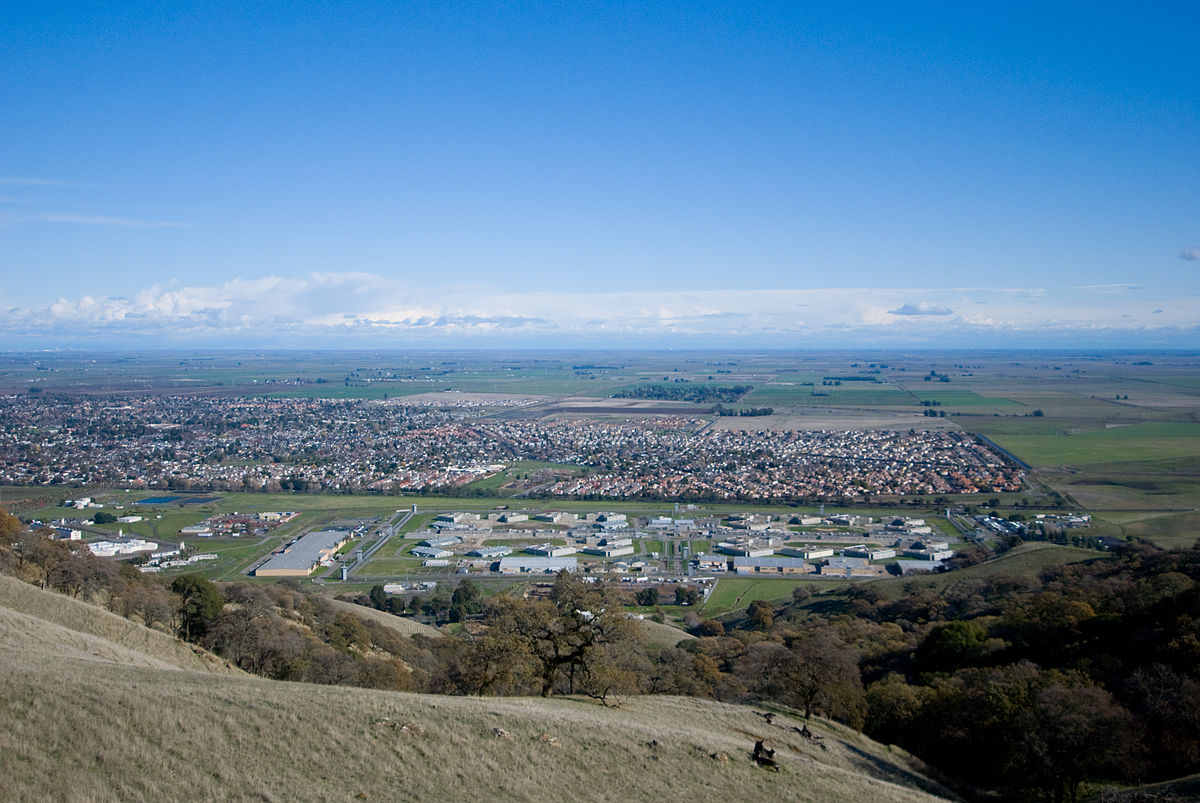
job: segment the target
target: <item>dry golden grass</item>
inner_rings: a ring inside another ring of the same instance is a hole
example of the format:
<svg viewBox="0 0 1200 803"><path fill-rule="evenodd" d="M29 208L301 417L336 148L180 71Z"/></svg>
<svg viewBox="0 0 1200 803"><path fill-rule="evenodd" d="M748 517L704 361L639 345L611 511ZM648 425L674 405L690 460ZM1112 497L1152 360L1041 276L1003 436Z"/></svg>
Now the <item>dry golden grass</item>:
<svg viewBox="0 0 1200 803"><path fill-rule="evenodd" d="M790 729L801 721L781 714L771 725L750 708L677 697L626 697L619 709L604 708L591 700L441 697L289 683L168 668L169 662L114 644L93 654L103 639L82 626L71 628L49 621L54 603L41 599L46 618L0 606L0 669L6 682L0 700L0 798L7 800L396 800L465 799L507 800L752 799L834 801L920 801L942 791L911 769L909 756L834 724L815 720L810 726L826 738L824 751ZM759 768L749 758L755 740L761 738L777 750L778 773Z"/></svg>
<svg viewBox="0 0 1200 803"><path fill-rule="evenodd" d="M0 574L0 644L8 643L9 637L24 633L25 638L55 641L81 649L113 652L114 660L128 660L133 654L144 658L150 666L227 674L243 674L240 670L207 652L192 646L164 632L150 629L93 605L52 592L45 591L9 576Z"/></svg>
<svg viewBox="0 0 1200 803"><path fill-rule="evenodd" d="M405 617L396 616L392 614L341 600L326 598L337 609L350 612L363 618L377 622L396 631L405 636L422 635L432 637L441 637L445 635L436 628Z"/></svg>
<svg viewBox="0 0 1200 803"><path fill-rule="evenodd" d="M636 621L644 639L649 643L664 647L673 647L682 641L691 641L695 638L686 632L668 624L660 623L647 619Z"/></svg>

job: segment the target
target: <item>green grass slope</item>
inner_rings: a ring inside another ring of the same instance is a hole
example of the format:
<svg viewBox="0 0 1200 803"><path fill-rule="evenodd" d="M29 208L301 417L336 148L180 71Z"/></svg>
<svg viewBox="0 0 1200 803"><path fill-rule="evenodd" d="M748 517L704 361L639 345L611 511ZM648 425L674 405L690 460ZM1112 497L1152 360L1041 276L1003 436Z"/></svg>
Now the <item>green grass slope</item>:
<svg viewBox="0 0 1200 803"><path fill-rule="evenodd" d="M443 697L277 682L245 676L165 668L136 650L115 644L94 654L103 637L6 607L0 637L0 669L6 682L0 700L0 798L8 801L142 799L201 800L415 800L476 798L502 800L754 799L832 801L927 801L942 790L914 771L910 757L833 723L814 721L810 726L824 737L825 750L791 730L800 720L781 715L770 725L751 708L675 697L627 697L620 708L605 708L591 700ZM754 742L760 737L777 750L778 773L758 767L749 758Z"/></svg>

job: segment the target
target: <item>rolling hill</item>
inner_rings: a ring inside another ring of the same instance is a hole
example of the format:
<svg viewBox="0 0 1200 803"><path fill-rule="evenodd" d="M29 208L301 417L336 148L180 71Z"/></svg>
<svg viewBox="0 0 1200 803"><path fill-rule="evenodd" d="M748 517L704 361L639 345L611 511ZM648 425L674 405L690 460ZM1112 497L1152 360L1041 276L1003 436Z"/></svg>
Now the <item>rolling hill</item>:
<svg viewBox="0 0 1200 803"><path fill-rule="evenodd" d="M0 795L6 800L186 799L324 800L329 799L421 800L477 797L504 800L746 799L920 801L948 793L920 774L910 756L831 722L813 720L809 726L824 738L817 744L791 729L801 721L781 712L771 724L752 708L678 697L625 697L616 709L586 699L475 698L409 694L271 681L249 676L164 634L146 630L92 606L0 577L0 671L6 679L0 701ZM757 738L777 749L778 773L754 765L749 755Z"/></svg>
<svg viewBox="0 0 1200 803"><path fill-rule="evenodd" d="M362 618L377 622L396 631L402 635L408 636L421 635L433 638L441 638L444 634L435 627L418 622L411 619L348 602L327 597L328 602L339 610L347 611Z"/></svg>

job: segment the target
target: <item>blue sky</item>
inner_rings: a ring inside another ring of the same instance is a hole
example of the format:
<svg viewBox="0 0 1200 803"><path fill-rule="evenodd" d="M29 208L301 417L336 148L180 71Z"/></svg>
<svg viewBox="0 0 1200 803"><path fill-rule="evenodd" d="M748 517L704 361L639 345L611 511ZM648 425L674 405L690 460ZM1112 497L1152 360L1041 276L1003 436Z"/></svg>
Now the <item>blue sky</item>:
<svg viewBox="0 0 1200 803"><path fill-rule="evenodd" d="M0 13L0 338L11 348L83 345L608 346L1107 346L1200 348L1200 75L1195 56L1196 4L1007 4L679 3L174 3L8 4Z"/></svg>

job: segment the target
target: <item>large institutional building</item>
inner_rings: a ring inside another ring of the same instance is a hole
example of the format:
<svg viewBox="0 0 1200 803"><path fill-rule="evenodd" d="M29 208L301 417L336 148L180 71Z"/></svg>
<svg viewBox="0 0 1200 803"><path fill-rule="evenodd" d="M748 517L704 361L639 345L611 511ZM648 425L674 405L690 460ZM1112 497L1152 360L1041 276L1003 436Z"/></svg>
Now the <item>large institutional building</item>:
<svg viewBox="0 0 1200 803"><path fill-rule="evenodd" d="M281 553L273 556L255 570L255 576L306 576L323 563L327 563L332 557L350 538L350 532L341 530L324 530L307 534L289 546Z"/></svg>

